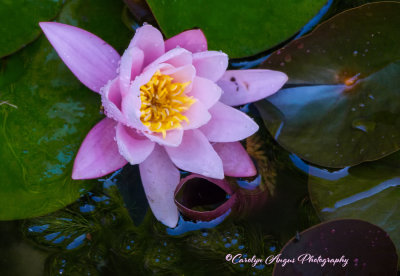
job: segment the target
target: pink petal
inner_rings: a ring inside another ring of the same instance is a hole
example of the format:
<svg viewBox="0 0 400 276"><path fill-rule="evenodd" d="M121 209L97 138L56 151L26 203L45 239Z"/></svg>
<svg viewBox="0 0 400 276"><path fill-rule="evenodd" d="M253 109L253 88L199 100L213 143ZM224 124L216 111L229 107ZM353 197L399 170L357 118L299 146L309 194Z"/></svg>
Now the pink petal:
<svg viewBox="0 0 400 276"><path fill-rule="evenodd" d="M228 66L228 57L225 53L214 51L207 51L205 52L201 52L193 54L193 64L196 68L197 76L203 77L213 81L217 81L222 77L226 70Z"/></svg>
<svg viewBox="0 0 400 276"><path fill-rule="evenodd" d="M247 152L242 145L238 142L233 142L229 143L214 143L213 147L222 160L225 175L235 177L251 177L256 175L257 171L255 167L253 162Z"/></svg>
<svg viewBox="0 0 400 276"><path fill-rule="evenodd" d="M62 60L79 80L90 89L97 92L110 80L114 79L117 75L117 70L120 57L118 53L109 45L97 36L86 31L73 26L63 24L54 22L41 22L39 24L50 42L57 52Z"/></svg>
<svg viewBox="0 0 400 276"><path fill-rule="evenodd" d="M196 70L192 64L189 64L184 66L176 68L169 68L162 70L161 71L162 74L168 75L172 77L174 79L173 82L185 83L186 82L192 82L196 74Z"/></svg>
<svg viewBox="0 0 400 276"><path fill-rule="evenodd" d="M160 31L150 25L144 25L136 30L136 32L133 38L130 43L129 47L137 47L144 52L144 61L143 66L146 66L155 60L159 57L164 54L165 50L164 42L163 37Z"/></svg>
<svg viewBox="0 0 400 276"><path fill-rule="evenodd" d="M155 144L147 138L143 136L138 134L136 130L127 127L122 124L118 124L116 130L116 139L118 146L120 154L125 157L128 162L133 165L135 164L139 164L145 160L149 156L153 150Z"/></svg>
<svg viewBox="0 0 400 276"><path fill-rule="evenodd" d="M136 47L131 47L126 50L121 59L120 70L120 83L122 95L126 95L128 92L131 81L132 81L141 73L143 65L144 59L144 55L143 51Z"/></svg>
<svg viewBox="0 0 400 276"><path fill-rule="evenodd" d="M180 145L182 141L183 133L183 129L171 129L173 130L169 130L166 132L166 136L167 137L163 138L162 133L158 133L154 132L152 133L144 131L143 132L144 135L152 141L158 143L159 145L163 145L171 147L176 147Z"/></svg>
<svg viewBox="0 0 400 276"><path fill-rule="evenodd" d="M199 29L194 29L196 30L191 30L185 31L165 41L165 50L168 51L179 46L193 53L205 51L207 50L207 41L205 36L203 32Z"/></svg>
<svg viewBox="0 0 400 276"><path fill-rule="evenodd" d="M182 123L183 127L184 130L195 129L196 129L206 124L211 118L211 116L207 109L203 104L203 103L197 100L186 112L181 114L187 117L189 121L189 123L184 122Z"/></svg>
<svg viewBox="0 0 400 276"><path fill-rule="evenodd" d="M180 174L177 168L172 163L162 147L155 146L154 150L146 160L139 165L140 172L143 185L147 198L153 213L157 219L167 226L172 228L176 226L178 221L179 216L177 208L174 201L174 193L180 179Z"/></svg>
<svg viewBox="0 0 400 276"><path fill-rule="evenodd" d="M140 109L141 105L140 94L140 87L148 82L154 74L159 69L161 65L157 65L153 66L147 68L142 74L136 77L136 78L130 86L127 94L123 97L122 102L122 112L126 119L126 125L130 127L135 128L139 130L148 130L143 124L140 119L141 114Z"/></svg>
<svg viewBox="0 0 400 276"><path fill-rule="evenodd" d="M202 103L207 109L211 107L218 101L221 96L222 92L221 88L212 81L208 79L199 77L195 77L193 81L192 89L191 90L187 95L192 96L197 99L201 101Z"/></svg>
<svg viewBox="0 0 400 276"><path fill-rule="evenodd" d="M125 120L123 115L121 111L121 104L122 98L121 96L119 78L116 78L108 83L107 85L102 88L100 93L101 93L102 104L104 108L105 112L106 115L111 118L115 120L120 122L124 122Z"/></svg>
<svg viewBox="0 0 400 276"><path fill-rule="evenodd" d="M250 136L255 133L258 129L258 125L249 117L244 113L236 109L226 105L219 102L209 109L209 111L212 115L212 119L206 125L201 127L200 129L211 142L233 142L241 140L246 138Z"/></svg>
<svg viewBox="0 0 400 276"><path fill-rule="evenodd" d="M113 120L108 118L105 118L93 127L84 140L75 159L72 176L73 179L89 179L98 178L108 174L117 170L124 166L127 162L119 153L117 144L115 140L115 128L117 123Z"/></svg>
<svg viewBox="0 0 400 276"><path fill-rule="evenodd" d="M257 101L273 94L281 88L288 79L286 74L278 71L266 70L228 70L218 82L218 84L224 92L221 97L220 101L228 105L235 106Z"/></svg>
<svg viewBox="0 0 400 276"><path fill-rule="evenodd" d="M222 161L204 135L198 130L187 130L183 136L182 143L177 147L165 147L165 148L173 163L178 167L184 170L210 177L218 179L223 179L224 175Z"/></svg>
<svg viewBox="0 0 400 276"><path fill-rule="evenodd" d="M149 65L150 66L162 63L166 63L174 66L175 67L180 67L188 64L192 64L192 53L182 48L177 48L169 51L164 54L158 58Z"/></svg>

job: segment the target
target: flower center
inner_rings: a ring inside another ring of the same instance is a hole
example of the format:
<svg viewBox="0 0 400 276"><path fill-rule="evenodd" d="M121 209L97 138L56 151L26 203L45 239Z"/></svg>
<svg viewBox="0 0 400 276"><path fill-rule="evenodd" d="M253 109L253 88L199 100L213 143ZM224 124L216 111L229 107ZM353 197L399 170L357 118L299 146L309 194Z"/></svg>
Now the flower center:
<svg viewBox="0 0 400 276"><path fill-rule="evenodd" d="M184 83L172 82L173 78L170 76L161 74L158 70L152 77L149 82L140 87L141 106L140 110L142 114L140 118L143 124L152 132L161 132L164 139L166 136L166 131L171 129L180 128L182 120L183 121L189 122L188 118L181 114L189 109L189 108L196 100L191 97L189 97L184 93L185 87L191 83L189 82Z"/></svg>

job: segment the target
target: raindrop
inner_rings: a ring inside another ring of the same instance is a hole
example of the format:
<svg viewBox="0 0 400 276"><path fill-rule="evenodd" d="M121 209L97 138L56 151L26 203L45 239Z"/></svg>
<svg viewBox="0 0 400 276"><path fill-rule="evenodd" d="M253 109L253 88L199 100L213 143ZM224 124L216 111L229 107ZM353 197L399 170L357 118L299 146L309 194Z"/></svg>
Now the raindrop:
<svg viewBox="0 0 400 276"><path fill-rule="evenodd" d="M352 107L354 108L351 108L351 111L354 111L352 112L356 111L356 108Z"/></svg>
<svg viewBox="0 0 400 276"><path fill-rule="evenodd" d="M306 52L309 53L310 53L310 49L307 49Z"/></svg>
<svg viewBox="0 0 400 276"><path fill-rule="evenodd" d="M281 61L280 66L284 66L285 64L286 63L282 62Z"/></svg>
<svg viewBox="0 0 400 276"><path fill-rule="evenodd" d="M361 103L360 102L359 107L365 107L365 104Z"/></svg>
<svg viewBox="0 0 400 276"><path fill-rule="evenodd" d="M353 51L353 56L357 56L358 55L358 51L354 50L356 51Z"/></svg>
<svg viewBox="0 0 400 276"><path fill-rule="evenodd" d="M292 58L290 54L287 54L284 59L286 63L287 62L289 62L293 59Z"/></svg>
<svg viewBox="0 0 400 276"><path fill-rule="evenodd" d="M375 99L373 95L371 94L369 94L368 97L372 100L374 100Z"/></svg>
<svg viewBox="0 0 400 276"><path fill-rule="evenodd" d="M373 131L375 129L376 123L372 121L370 121L363 119L357 119L352 122L352 127L356 129L360 130L366 133Z"/></svg>

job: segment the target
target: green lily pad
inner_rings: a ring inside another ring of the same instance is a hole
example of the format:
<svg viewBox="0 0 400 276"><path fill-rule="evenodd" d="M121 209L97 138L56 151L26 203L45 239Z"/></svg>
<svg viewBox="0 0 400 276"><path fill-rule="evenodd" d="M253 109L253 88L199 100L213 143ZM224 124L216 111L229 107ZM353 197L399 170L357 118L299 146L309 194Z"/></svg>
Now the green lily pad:
<svg viewBox="0 0 400 276"><path fill-rule="evenodd" d="M311 200L321 219L326 220L338 218L354 218L368 221L381 227L388 232L396 246L400 257L400 151L374 162L367 162L353 167L349 167L336 171L331 172L310 166L309 191Z"/></svg>
<svg viewBox="0 0 400 276"><path fill-rule="evenodd" d="M0 79L1 90L0 97L0 155L2 159L0 170L0 220L20 219L45 214L63 207L77 199L85 188L90 187L94 181L72 181L71 172L75 154L88 131L104 116L100 114L100 96L85 87L77 80L63 63L44 36L20 52L10 57L1 72ZM89 26L89 29L104 38L120 38L118 43L128 45L131 35L120 19L120 15L123 7L122 3L106 0L77 0L71 1L66 5L61 18L68 18L79 26ZM12 75L15 82L10 84L8 78ZM97 18L98 14L102 14L101 25ZM86 9L73 9L84 4ZM118 13L107 13L113 9L118 9ZM88 12L93 10L97 13ZM97 12L102 9L102 13Z"/></svg>
<svg viewBox="0 0 400 276"><path fill-rule="evenodd" d="M221 50L225 52L232 58L244 57L256 54L273 47L291 37L316 15L326 2L326 0L284 0L278 1L250 0L246 1L238 0L191 0L169 1L146 0L152 11L164 34L169 38L187 29L200 28L205 32L210 50Z"/></svg>
<svg viewBox="0 0 400 276"><path fill-rule="evenodd" d="M38 25L39 21L48 21L55 17L59 12L64 1L60 0L2 0L0 6L0 35L1 39L0 48L0 57L1 57L11 54L25 46L40 35L40 29Z"/></svg>
<svg viewBox="0 0 400 276"><path fill-rule="evenodd" d="M400 3L392 2L382 2L365 5L342 13L323 23L307 36L294 41L284 48L274 53L261 67L283 71L289 75L289 87L261 102L257 105L267 127L281 145L309 162L328 167L343 167L381 158L400 149L400 96L399 92L400 82L400 27Z"/></svg>

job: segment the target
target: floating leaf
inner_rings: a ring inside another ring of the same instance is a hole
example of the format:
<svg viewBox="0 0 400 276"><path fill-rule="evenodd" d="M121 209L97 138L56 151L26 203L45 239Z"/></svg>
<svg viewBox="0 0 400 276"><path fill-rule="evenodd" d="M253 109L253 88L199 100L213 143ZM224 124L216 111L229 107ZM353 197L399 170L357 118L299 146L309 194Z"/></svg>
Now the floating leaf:
<svg viewBox="0 0 400 276"><path fill-rule="evenodd" d="M319 215L324 220L328 220L336 218L356 218L365 220L375 224L386 230L391 236L400 254L400 151L389 156L374 162L368 162L352 167L330 172L310 166L309 189L311 200Z"/></svg>
<svg viewBox="0 0 400 276"><path fill-rule="evenodd" d="M100 97L86 88L72 75L45 38L42 37L24 50L8 59L0 76L0 85L3 85L0 95L0 155L2 159L0 171L0 220L6 220L36 216L54 211L76 200L84 189L90 186L91 181L73 181L70 177L75 154L85 136L94 124L101 119L100 110ZM109 38L111 43L118 37L118 47L123 43L128 44L131 37L128 30L120 20L122 3L107 0L95 1L78 0L69 2L65 7L60 17L64 22L70 20L79 26L84 26L104 38ZM13 76L15 83L9 83L9 76ZM108 13L114 9L119 9L119 13Z"/></svg>
<svg viewBox="0 0 400 276"><path fill-rule="evenodd" d="M273 276L284 275L396 275L397 269L397 255L393 243L388 235L380 228L367 222L359 220L346 219L344 220L336 220L320 224L304 231L288 242L282 250L281 255L278 255L280 260L290 260L286 264L282 261L273 261L274 256L268 258L267 262L275 263Z"/></svg>
<svg viewBox="0 0 400 276"><path fill-rule="evenodd" d="M0 35L1 39L0 48L0 57L1 57L11 54L25 46L39 36L40 30L38 23L41 21L49 21L57 15L61 8L64 1L60 0L2 0L0 6Z"/></svg>
<svg viewBox="0 0 400 276"><path fill-rule="evenodd" d="M273 1L255 0L244 1L240 0L221 0L217 1L209 0L191 0L167 1L147 0L150 7L165 35L169 38L187 29L196 28L201 28L206 35L210 50L222 50L230 56L235 58L253 55L273 47L294 35L311 19L316 15L326 2L326 0L310 0L306 1L290 0Z"/></svg>
<svg viewBox="0 0 400 276"><path fill-rule="evenodd" d="M343 167L381 158L400 149L400 96L399 92L400 82L400 27L400 3L392 2L382 2L365 5L342 13L323 23L309 35L293 42L283 49L274 53L262 66L283 71L288 74L290 87L257 104L259 110L268 129L282 146L309 162L328 167Z"/></svg>

